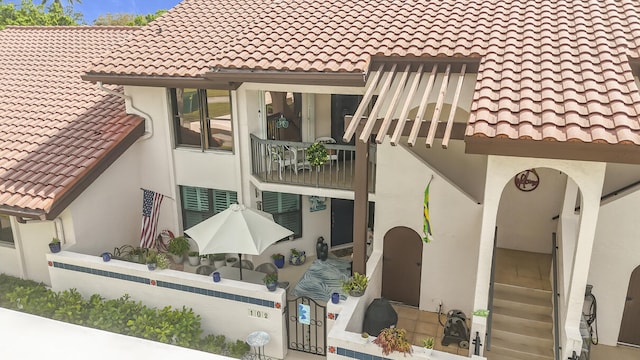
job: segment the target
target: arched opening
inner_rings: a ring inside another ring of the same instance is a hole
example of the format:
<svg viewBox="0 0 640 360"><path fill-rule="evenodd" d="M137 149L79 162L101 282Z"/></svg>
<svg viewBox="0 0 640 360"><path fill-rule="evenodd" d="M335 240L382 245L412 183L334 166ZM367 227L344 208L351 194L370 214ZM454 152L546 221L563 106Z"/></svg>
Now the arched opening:
<svg viewBox="0 0 640 360"><path fill-rule="evenodd" d="M419 234L407 227L399 226L391 229L384 235L383 258L382 289L382 297L393 301L397 301L408 305L415 306L419 306L422 262L422 247L423 242Z"/></svg>
<svg viewBox="0 0 640 360"><path fill-rule="evenodd" d="M493 272L492 315L491 330L491 354L504 354L514 352L523 352L532 357L553 357L554 340L553 335L553 320L552 263L553 233L558 234L558 249L559 267L564 274L559 276L559 287L563 286L563 279L569 279L573 264L580 223L580 208L582 197L576 183L563 172L550 168L541 167L532 169L521 169L504 184L497 209ZM565 295L566 290L557 290ZM563 228L558 227L561 219Z"/></svg>
<svg viewBox="0 0 640 360"><path fill-rule="evenodd" d="M637 320L640 319L640 265L631 273L623 314L618 341L621 343L635 345L640 345L640 325Z"/></svg>

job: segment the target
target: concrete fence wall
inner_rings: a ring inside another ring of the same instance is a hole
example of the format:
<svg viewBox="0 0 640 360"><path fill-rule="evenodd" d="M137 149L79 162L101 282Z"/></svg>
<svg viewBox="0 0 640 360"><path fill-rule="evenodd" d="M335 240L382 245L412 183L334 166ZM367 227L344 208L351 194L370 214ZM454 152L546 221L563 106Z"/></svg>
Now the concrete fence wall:
<svg viewBox="0 0 640 360"><path fill-rule="evenodd" d="M58 291L75 288L84 296L88 297L96 293L108 299L118 298L128 293L132 299L153 307L163 307L169 305L175 308L192 308L195 313L201 316L204 333L223 334L229 339L245 339L253 331L261 330L270 334L270 341L265 347L265 354L274 358L283 359L286 354L286 331L284 311L286 306L286 294L282 288L272 292L268 291L265 286L226 279L214 284L210 276L171 270L161 270L149 271L145 265L115 260L105 262L99 257L63 251L59 253L46 255L53 290Z"/></svg>

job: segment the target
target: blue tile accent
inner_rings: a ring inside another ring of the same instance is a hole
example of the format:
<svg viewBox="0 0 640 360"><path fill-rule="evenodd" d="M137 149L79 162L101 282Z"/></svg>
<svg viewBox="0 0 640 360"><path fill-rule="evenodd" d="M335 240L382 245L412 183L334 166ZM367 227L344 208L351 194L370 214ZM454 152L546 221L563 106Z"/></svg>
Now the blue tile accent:
<svg viewBox="0 0 640 360"><path fill-rule="evenodd" d="M339 347L336 348L336 353L339 355L346 357L351 358L362 360L392 360L388 358L360 352L352 350Z"/></svg>
<svg viewBox="0 0 640 360"><path fill-rule="evenodd" d="M275 302L258 298L238 295L212 290L163 281L156 281L156 286L159 287L171 289L214 297L251 304L273 308L275 307ZM53 262L53 267L58 268L106 277L127 281L151 285L151 278L137 276L102 270L58 262Z"/></svg>

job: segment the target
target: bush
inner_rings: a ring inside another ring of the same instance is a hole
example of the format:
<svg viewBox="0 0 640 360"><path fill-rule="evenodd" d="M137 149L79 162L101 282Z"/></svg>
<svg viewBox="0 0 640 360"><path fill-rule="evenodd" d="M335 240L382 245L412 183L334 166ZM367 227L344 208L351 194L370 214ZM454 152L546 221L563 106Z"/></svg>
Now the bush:
<svg viewBox="0 0 640 360"><path fill-rule="evenodd" d="M249 345L240 340L227 342L223 335L208 335L201 339L202 329L200 316L194 313L191 308L173 309L170 305L161 309L151 308L130 299L126 294L118 299L106 300L96 293L86 301L75 288L57 293L47 288L44 284L0 274L0 306L36 315L113 332L181 346L233 357L240 358L250 350Z"/></svg>

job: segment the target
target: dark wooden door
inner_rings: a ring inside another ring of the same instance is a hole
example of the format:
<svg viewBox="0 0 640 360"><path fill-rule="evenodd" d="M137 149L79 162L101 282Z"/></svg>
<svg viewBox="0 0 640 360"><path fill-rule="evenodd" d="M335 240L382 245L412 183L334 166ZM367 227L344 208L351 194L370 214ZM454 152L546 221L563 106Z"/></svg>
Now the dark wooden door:
<svg viewBox="0 0 640 360"><path fill-rule="evenodd" d="M353 220L354 204L353 200L337 199L331 199L331 248L339 247L345 245L350 245L353 241Z"/></svg>
<svg viewBox="0 0 640 360"><path fill-rule="evenodd" d="M406 227L395 227L388 231L384 236L383 257L382 292L382 296L387 299L394 301L398 301L408 305L419 306L421 278L422 246L423 243L421 237L413 230Z"/></svg>
<svg viewBox="0 0 640 360"><path fill-rule="evenodd" d="M357 108L362 96L358 95L347 95L333 94L331 101L331 136L340 144L344 143L342 139L344 134L344 115L353 115L357 109ZM355 144L354 139L352 139L351 144Z"/></svg>
<svg viewBox="0 0 640 360"><path fill-rule="evenodd" d="M640 275L640 265L632 273L630 280L620 329L619 342L629 344L640 345Z"/></svg>

